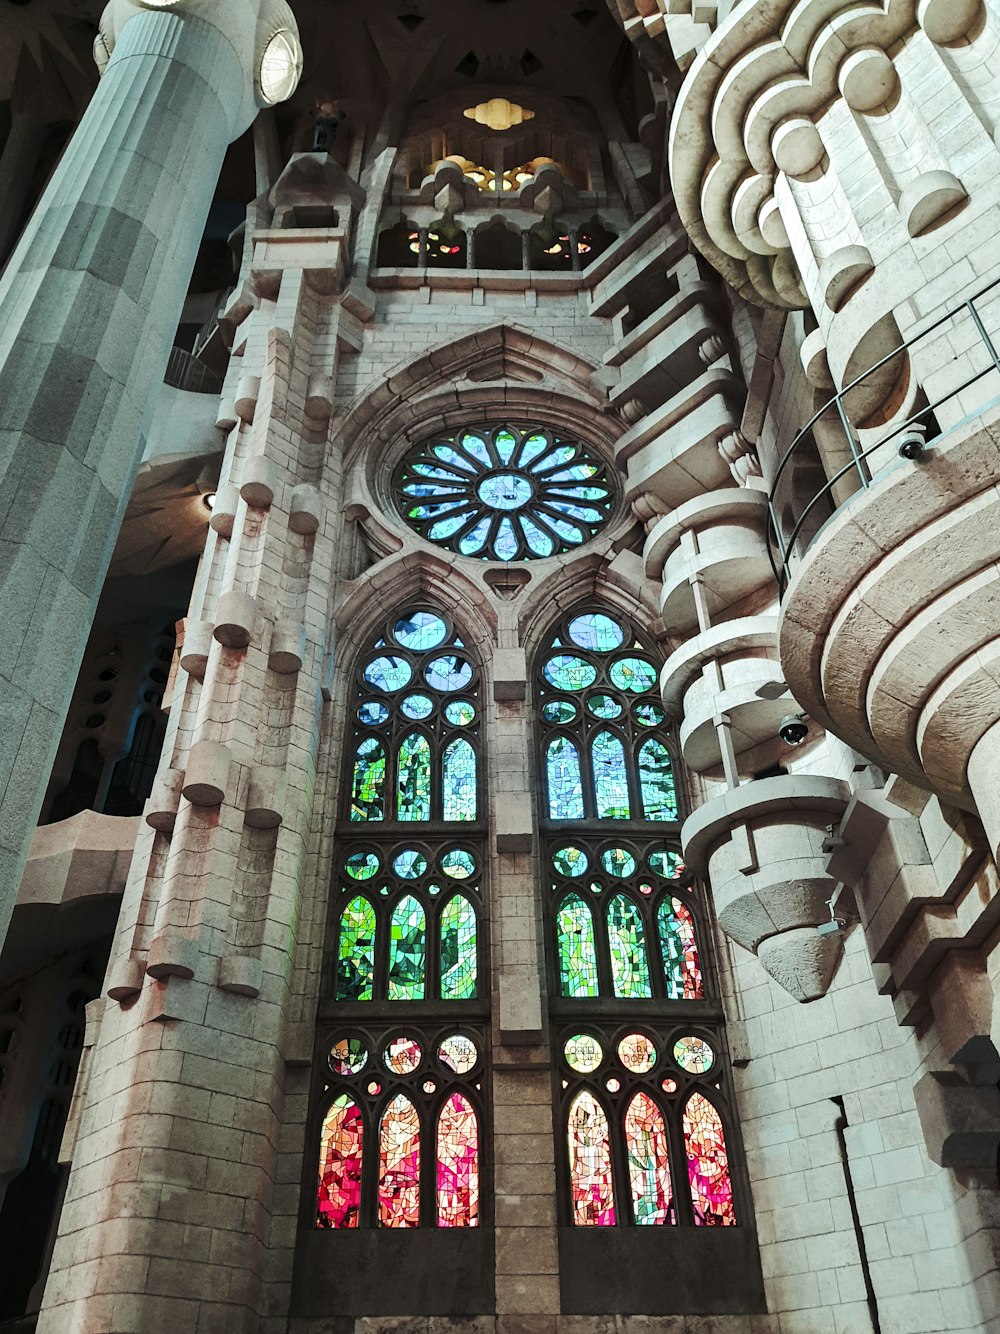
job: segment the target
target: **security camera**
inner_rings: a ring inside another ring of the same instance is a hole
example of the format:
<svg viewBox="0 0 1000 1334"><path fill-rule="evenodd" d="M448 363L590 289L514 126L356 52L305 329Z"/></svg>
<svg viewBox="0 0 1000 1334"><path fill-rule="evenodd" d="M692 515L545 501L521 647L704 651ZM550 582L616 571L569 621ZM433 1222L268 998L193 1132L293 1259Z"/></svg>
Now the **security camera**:
<svg viewBox="0 0 1000 1334"><path fill-rule="evenodd" d="M816 927L817 933L823 936L838 934L844 934L846 930L846 919L833 917L830 921L823 922Z"/></svg>
<svg viewBox="0 0 1000 1334"><path fill-rule="evenodd" d="M900 457L912 461L918 461L923 456L925 448L925 440L921 434L914 432L907 432L901 438L898 445L898 453Z"/></svg>
<svg viewBox="0 0 1000 1334"><path fill-rule="evenodd" d="M807 726L802 716L798 715L788 715L781 719L778 728L778 734L782 741L789 746L798 746L805 740L808 730Z"/></svg>

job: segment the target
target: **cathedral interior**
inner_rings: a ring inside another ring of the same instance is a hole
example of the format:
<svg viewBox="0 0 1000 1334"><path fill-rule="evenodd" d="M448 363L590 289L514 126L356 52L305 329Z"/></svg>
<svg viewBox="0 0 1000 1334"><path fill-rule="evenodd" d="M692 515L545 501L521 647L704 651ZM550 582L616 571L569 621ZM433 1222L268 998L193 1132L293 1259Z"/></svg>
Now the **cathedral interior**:
<svg viewBox="0 0 1000 1334"><path fill-rule="evenodd" d="M0 1334L1000 1334L1000 0L109 0L0 1Z"/></svg>

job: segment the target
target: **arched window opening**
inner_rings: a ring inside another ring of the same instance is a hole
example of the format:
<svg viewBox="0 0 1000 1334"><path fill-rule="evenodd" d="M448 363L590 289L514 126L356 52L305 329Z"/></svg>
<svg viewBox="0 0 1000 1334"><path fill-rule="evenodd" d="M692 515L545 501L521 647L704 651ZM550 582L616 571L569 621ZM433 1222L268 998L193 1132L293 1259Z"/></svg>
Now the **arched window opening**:
<svg viewBox="0 0 1000 1334"><path fill-rule="evenodd" d="M323 1065L325 1108L320 1119L316 1229L397 1228L475 1228L480 1225L481 1147L485 1035L483 1027L408 1026L379 1032L369 1028L335 1026L326 1036Z"/></svg>

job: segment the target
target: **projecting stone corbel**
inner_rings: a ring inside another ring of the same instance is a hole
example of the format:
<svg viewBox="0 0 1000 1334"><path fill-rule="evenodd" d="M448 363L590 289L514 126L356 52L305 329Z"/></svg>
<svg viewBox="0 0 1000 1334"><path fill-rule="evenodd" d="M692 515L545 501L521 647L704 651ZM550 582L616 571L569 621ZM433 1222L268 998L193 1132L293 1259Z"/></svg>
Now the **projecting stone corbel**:
<svg viewBox="0 0 1000 1334"><path fill-rule="evenodd" d="M914 1086L914 1097L928 1153L932 1161L944 1167L954 1169L985 1169L995 1174L1000 1143L1000 1093L996 1086L974 1086L955 1070L928 1071Z"/></svg>

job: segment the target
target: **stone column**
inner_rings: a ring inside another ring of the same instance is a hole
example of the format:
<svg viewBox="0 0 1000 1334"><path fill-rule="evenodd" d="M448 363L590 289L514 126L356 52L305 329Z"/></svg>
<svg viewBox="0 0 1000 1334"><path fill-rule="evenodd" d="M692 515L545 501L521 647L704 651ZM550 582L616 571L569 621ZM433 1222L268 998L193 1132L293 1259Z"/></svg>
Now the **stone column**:
<svg viewBox="0 0 1000 1334"><path fill-rule="evenodd" d="M255 73L265 42L283 28L297 50L294 21L282 0L231 0L196 15L186 12L194 0L181 0L171 11L143 12L126 0L113 0L102 21L103 46L113 50L103 78L0 282L0 818L0 937L7 922L98 597L142 449L144 414L163 370L227 145L251 123L256 110Z"/></svg>

